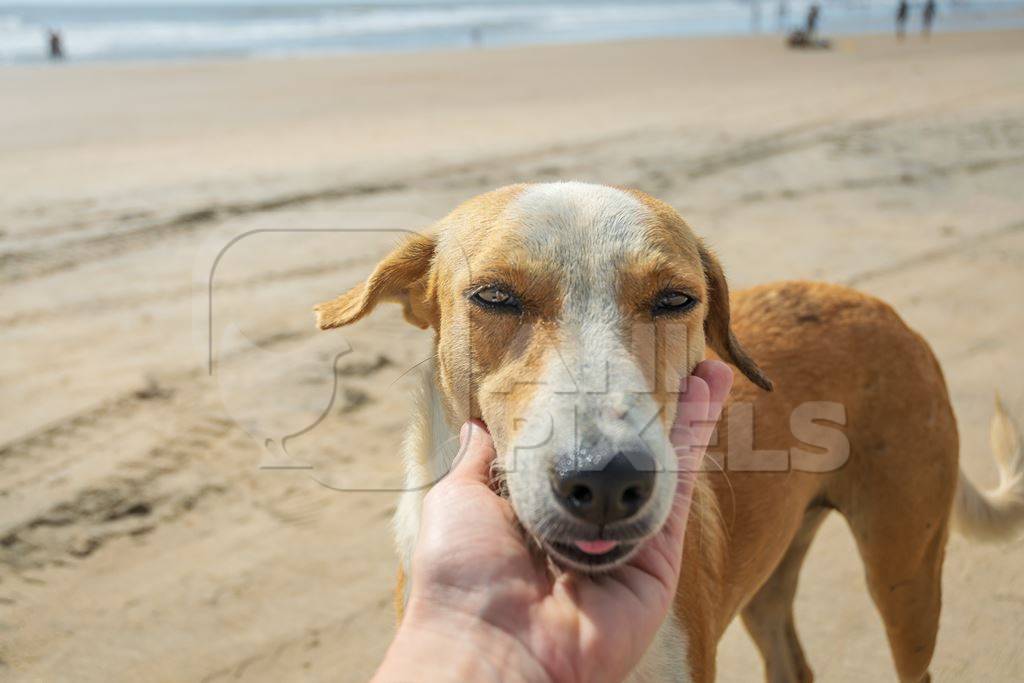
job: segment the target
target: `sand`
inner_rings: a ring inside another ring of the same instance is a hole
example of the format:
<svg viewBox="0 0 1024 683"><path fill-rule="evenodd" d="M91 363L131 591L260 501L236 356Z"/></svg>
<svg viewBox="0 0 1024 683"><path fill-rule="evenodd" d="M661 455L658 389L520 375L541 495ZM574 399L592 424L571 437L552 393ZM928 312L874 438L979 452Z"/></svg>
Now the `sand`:
<svg viewBox="0 0 1024 683"><path fill-rule="evenodd" d="M986 439L993 394L998 389L1014 415L1023 416L1024 272L1024 33L943 34L899 45L887 36L841 38L831 53L789 53L777 38L652 41L483 51L269 61L6 68L0 71L0 340L0 678L7 680L366 680L389 641L394 560L388 524L401 480L397 453L415 364L429 355L429 335L408 327L392 309L345 332L315 333L310 307L358 281L402 231L423 228L465 197L516 180L580 179L640 187L672 203L719 252L735 287L789 277L849 283L887 299L931 342L944 368L961 427L964 469L985 486L996 481ZM954 537L947 555L942 626L933 671L937 680L1018 681L1024 669L1024 544L981 548ZM893 670L852 542L840 518L829 519L809 555L797 601L797 624L819 681L892 680ZM719 648L720 681L759 679L760 660L737 623ZM318 426L287 441L287 455L262 445L313 424ZM211 297L214 373L207 366ZM331 404L333 361L339 384Z"/></svg>

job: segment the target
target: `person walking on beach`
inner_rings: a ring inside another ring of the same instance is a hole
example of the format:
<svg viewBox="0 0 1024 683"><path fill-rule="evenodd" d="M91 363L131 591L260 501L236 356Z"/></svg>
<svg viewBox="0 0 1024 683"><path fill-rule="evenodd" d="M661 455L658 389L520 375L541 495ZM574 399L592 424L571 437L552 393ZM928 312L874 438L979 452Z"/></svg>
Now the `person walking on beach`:
<svg viewBox="0 0 1024 683"><path fill-rule="evenodd" d="M820 13L820 6L817 2L813 2L810 7L806 19L806 31L808 38L814 37Z"/></svg>
<svg viewBox="0 0 1024 683"><path fill-rule="evenodd" d="M908 0L900 0L898 6L896 16L896 31L898 39L903 40L905 36L906 23L909 15L909 5Z"/></svg>
<svg viewBox="0 0 1024 683"><path fill-rule="evenodd" d="M60 60L64 58L63 40L59 31L53 29L49 29L48 34L49 56L51 60Z"/></svg>
<svg viewBox="0 0 1024 683"><path fill-rule="evenodd" d="M922 32L925 38L929 38L930 36L932 25L937 9L935 0L927 0L923 10L923 21Z"/></svg>

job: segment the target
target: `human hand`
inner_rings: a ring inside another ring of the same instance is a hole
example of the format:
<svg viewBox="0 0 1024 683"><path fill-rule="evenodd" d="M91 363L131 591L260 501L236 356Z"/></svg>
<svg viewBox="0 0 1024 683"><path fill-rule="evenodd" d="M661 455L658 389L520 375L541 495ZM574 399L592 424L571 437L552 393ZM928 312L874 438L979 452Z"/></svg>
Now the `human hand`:
<svg viewBox="0 0 1024 683"><path fill-rule="evenodd" d="M427 494L423 506L420 535L412 560L411 591L403 622L375 680L620 681L637 665L669 611L681 568L683 541L696 474L732 382L732 369L718 361L704 361L683 384L670 440L680 456L679 481L671 515L665 525L625 565L595 577L568 572L552 576L543 558L530 549L508 501L496 495L489 486L494 446L483 424L476 421L463 425L461 456L452 471Z"/></svg>

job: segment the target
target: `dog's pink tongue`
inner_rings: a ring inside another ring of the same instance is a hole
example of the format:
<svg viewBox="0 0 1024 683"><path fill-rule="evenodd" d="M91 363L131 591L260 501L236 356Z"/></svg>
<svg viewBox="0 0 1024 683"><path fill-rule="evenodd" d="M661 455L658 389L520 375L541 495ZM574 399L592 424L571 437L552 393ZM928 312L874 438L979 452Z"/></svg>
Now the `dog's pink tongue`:
<svg viewBox="0 0 1024 683"><path fill-rule="evenodd" d="M593 555L599 555L604 554L612 550L618 545L618 541L602 540L596 541L575 541L576 547L585 553Z"/></svg>

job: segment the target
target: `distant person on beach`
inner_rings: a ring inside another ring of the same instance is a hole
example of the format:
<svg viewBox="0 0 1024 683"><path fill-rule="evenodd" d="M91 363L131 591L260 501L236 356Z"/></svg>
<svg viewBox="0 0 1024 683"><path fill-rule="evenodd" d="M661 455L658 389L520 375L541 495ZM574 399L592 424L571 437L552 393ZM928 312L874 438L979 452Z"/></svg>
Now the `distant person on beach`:
<svg viewBox="0 0 1024 683"><path fill-rule="evenodd" d="M898 39L902 40L905 36L906 24L909 13L909 4L907 0L900 0L897 10L896 17L896 31Z"/></svg>
<svg viewBox="0 0 1024 683"><path fill-rule="evenodd" d="M471 29L470 36L472 45L477 48L482 47L483 41L483 30L478 26L476 26Z"/></svg>
<svg viewBox="0 0 1024 683"><path fill-rule="evenodd" d="M49 56L51 60L60 60L64 58L63 40L60 32L56 30L50 29L48 32Z"/></svg>
<svg viewBox="0 0 1024 683"><path fill-rule="evenodd" d="M792 48L807 49L831 49L831 41L827 39L818 38L816 34L818 21L820 16L820 6L818 2L813 2L810 6L806 18L806 24L804 28L797 28L790 33L787 39L787 45Z"/></svg>
<svg viewBox="0 0 1024 683"><path fill-rule="evenodd" d="M813 2L808 11L806 19L806 33L809 38L815 35L820 12L820 6L817 2Z"/></svg>
<svg viewBox="0 0 1024 683"><path fill-rule="evenodd" d="M923 10L923 21L922 32L925 38L929 38L937 8L935 0L927 0Z"/></svg>

